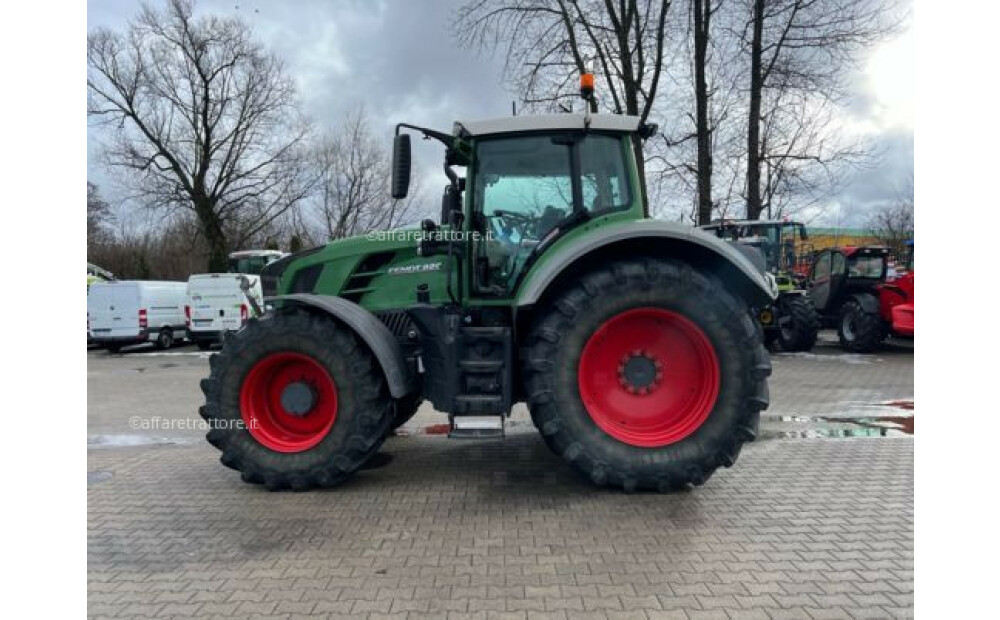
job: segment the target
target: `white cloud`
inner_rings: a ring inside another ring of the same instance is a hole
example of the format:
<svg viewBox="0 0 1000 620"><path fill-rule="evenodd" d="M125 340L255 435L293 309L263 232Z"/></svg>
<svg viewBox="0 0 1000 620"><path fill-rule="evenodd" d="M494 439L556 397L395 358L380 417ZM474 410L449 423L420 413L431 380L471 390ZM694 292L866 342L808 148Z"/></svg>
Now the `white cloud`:
<svg viewBox="0 0 1000 620"><path fill-rule="evenodd" d="M865 71L868 89L873 93L875 102L873 117L882 129L895 128L914 128L915 39L913 29L908 28L897 37L881 45L870 56Z"/></svg>

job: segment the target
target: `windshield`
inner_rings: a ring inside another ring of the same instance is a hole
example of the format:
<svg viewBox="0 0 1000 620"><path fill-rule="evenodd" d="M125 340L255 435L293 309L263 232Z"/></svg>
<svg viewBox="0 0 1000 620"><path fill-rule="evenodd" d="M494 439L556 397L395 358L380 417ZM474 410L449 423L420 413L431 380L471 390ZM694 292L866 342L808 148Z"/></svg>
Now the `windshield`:
<svg viewBox="0 0 1000 620"><path fill-rule="evenodd" d="M849 276L861 278L882 278L885 267L885 257L878 255L854 255L849 258L848 263Z"/></svg>

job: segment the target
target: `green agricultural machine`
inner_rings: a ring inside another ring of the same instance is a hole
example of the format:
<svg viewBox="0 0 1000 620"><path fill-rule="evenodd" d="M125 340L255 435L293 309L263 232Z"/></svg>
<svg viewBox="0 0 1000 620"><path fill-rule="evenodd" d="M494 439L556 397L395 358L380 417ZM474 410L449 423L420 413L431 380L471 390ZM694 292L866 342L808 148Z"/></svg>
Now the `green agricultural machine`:
<svg viewBox="0 0 1000 620"><path fill-rule="evenodd" d="M240 472L245 482L298 490L336 485L360 468L425 399L449 419L450 437L501 437L513 404L524 401L547 445L596 484L623 488L667 490L704 483L719 466L732 466L744 442L755 439L760 411L768 406L769 358L755 314L778 295L773 283L735 246L698 230L646 218L633 147L656 132L635 117L587 113L515 117L455 124L452 134L400 123L394 141L392 196L405 197L410 177L410 131L444 144L445 187L439 222L425 220L420 228L345 239L289 256L267 266L262 274L269 312L228 337L201 386L207 400L199 412L212 426L207 440L221 451L221 463Z"/></svg>
<svg viewBox="0 0 1000 620"><path fill-rule="evenodd" d="M815 344L820 325L819 315L812 300L802 286L802 278L797 269L801 261L796 252L796 237L804 241L808 238L805 226L801 223L793 221L739 220L721 220L700 227L722 238L754 248L763 256L766 270L773 275L778 288L779 294L774 304L760 308L758 317L764 329L765 339L768 346L778 341L784 351L810 351Z"/></svg>

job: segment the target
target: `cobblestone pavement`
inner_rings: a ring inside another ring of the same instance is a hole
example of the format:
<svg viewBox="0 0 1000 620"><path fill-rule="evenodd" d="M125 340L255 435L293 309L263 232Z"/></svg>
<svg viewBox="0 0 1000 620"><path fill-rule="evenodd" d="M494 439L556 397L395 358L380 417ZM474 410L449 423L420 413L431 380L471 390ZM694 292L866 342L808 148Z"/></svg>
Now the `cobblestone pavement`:
<svg viewBox="0 0 1000 620"><path fill-rule="evenodd" d="M595 488L572 473L525 423L515 423L507 440L464 442L418 433L389 439L377 464L337 489L304 493L270 493L240 482L237 474L218 465L217 452L199 439L198 430L129 429L131 415L185 419L199 398L191 393L207 364L201 355L182 349L174 356L90 354L88 485L89 615L93 617L210 617L581 618L884 618L913 616L913 438L878 422L887 400L912 398L912 353L904 349L846 362L831 350L815 356L776 356L771 429L761 440L746 447L737 464L690 493L629 495ZM809 388L832 373L831 385ZM781 397L800 389L802 401ZM442 421L422 411L419 420Z"/></svg>

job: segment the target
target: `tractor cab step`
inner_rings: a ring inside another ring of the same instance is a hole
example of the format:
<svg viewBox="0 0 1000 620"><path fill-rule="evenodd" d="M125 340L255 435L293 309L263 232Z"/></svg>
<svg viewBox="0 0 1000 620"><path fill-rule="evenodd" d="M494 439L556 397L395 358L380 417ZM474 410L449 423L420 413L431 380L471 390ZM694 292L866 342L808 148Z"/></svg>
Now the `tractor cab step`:
<svg viewBox="0 0 1000 620"><path fill-rule="evenodd" d="M504 438L504 416L467 416L454 416L451 421L451 429L449 433L449 438L466 439Z"/></svg>

